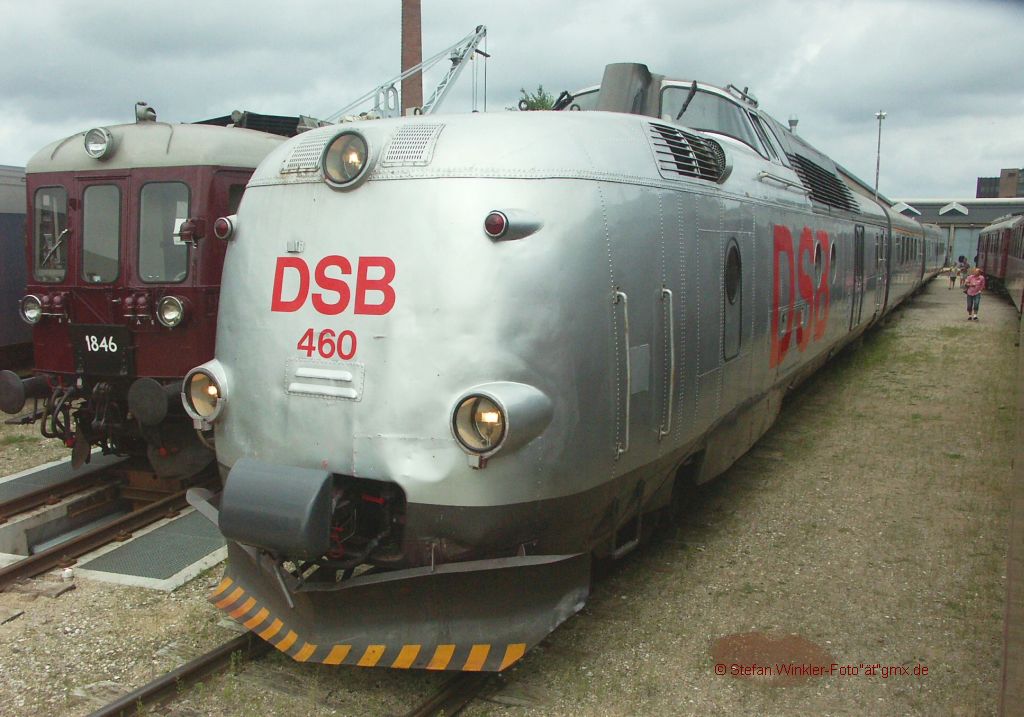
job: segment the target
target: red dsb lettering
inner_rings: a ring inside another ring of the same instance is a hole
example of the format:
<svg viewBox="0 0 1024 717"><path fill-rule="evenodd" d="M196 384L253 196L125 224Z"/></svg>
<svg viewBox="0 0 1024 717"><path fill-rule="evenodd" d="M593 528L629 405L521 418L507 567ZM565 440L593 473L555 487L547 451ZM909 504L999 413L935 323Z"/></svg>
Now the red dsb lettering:
<svg viewBox="0 0 1024 717"><path fill-rule="evenodd" d="M788 228L776 224L774 228L773 273L773 285L771 323L770 368L781 364L789 348L793 325L793 312L787 310L785 331L780 334L780 315L782 306L792 307L794 300L794 285L792 281L787 281L788 294L784 304L780 295L780 281L781 277L780 262L784 260L788 278L792 276L793 256L793 240Z"/></svg>
<svg viewBox="0 0 1024 717"><path fill-rule="evenodd" d="M394 290L390 285L395 276L395 264L389 257L361 257L359 261L357 284L355 314L380 315L387 314L393 308L396 298ZM383 300L377 304L371 304L367 301L366 294L370 291L378 292L383 296ZM371 267L383 269L383 276L376 279L370 279L368 275Z"/></svg>
<svg viewBox="0 0 1024 717"><path fill-rule="evenodd" d="M814 341L820 340L824 336L827 325L830 303L829 278L831 274L831 242L827 232L820 230L815 233L821 248L823 259L823 266L815 299L815 318Z"/></svg>
<svg viewBox="0 0 1024 717"><path fill-rule="evenodd" d="M344 256L332 255L323 258L317 265L315 272L316 283L320 287L338 294L338 301L332 304L324 300L324 295L318 292L312 294L312 302L315 309L320 313L328 315L337 315L344 311L349 302L350 292L347 284L342 278L332 278L327 276L327 269L331 267L337 267L342 275L351 275L351 264Z"/></svg>
<svg viewBox="0 0 1024 717"><path fill-rule="evenodd" d="M787 227L776 225L774 229L773 254L773 285L771 315L771 338L769 358L770 367L779 366L784 360L795 334L795 342L800 352L805 352L812 340L820 340L825 334L829 312L830 296L828 284L831 242L827 232L821 230L814 232L806 226L801 232L795 253L793 236ZM815 243L822 262L817 286L805 267L815 267ZM787 290L787 297L780 296L783 279ZM786 317L785 327L780 326L783 311ZM800 298L799 305L795 302L797 291Z"/></svg>
<svg viewBox="0 0 1024 717"><path fill-rule="evenodd" d="M396 293L391 284L397 274L394 261L390 257L372 256L359 258L356 272L354 313L368 315L384 315L391 311L396 301ZM313 292L311 298L313 306L319 313L332 316L342 313L349 306L352 296L350 286L344 277L352 275L352 266L348 259L339 255L330 255L320 259L312 273L316 287L322 290ZM277 258L273 287L271 307L272 312L294 312L299 310L310 296L311 281L309 265L300 257L285 256ZM298 279L298 287L294 296L284 297L286 275L290 272Z"/></svg>
<svg viewBox="0 0 1024 717"><path fill-rule="evenodd" d="M307 264L300 258L296 257L278 257L274 279L271 310L275 312L292 312L298 310L304 303L309 287L309 276ZM298 271L299 277L299 289L296 297L290 300L284 300L282 296L285 272L286 268Z"/></svg>

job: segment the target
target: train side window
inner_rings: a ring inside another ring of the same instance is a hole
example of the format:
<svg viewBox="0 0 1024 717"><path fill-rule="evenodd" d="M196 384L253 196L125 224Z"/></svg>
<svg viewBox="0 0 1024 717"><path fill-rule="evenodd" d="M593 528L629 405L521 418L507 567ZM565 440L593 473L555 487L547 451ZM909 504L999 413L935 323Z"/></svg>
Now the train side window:
<svg viewBox="0 0 1024 717"><path fill-rule="evenodd" d="M724 268L724 315L723 338L723 356L726 361L739 355L741 340L742 302L742 266L740 250L736 240L732 238L727 247Z"/></svg>
<svg viewBox="0 0 1024 717"><path fill-rule="evenodd" d="M113 185L93 185L86 188L83 195L83 233L82 242L83 252L82 267L83 279L90 283L109 283L117 278L119 271L120 226L121 212L121 199L119 187Z"/></svg>
<svg viewBox="0 0 1024 717"><path fill-rule="evenodd" d="M748 113L752 124L756 133L767 150L770 158L779 161L779 156L758 116L752 113Z"/></svg>
<svg viewBox="0 0 1024 717"><path fill-rule="evenodd" d="M140 194L139 269L141 280L147 283L175 283L186 279L188 268L188 245L177 236L178 231L189 215L189 190L186 184L178 182L155 182L144 185Z"/></svg>
<svg viewBox="0 0 1024 717"><path fill-rule="evenodd" d="M63 281L66 275L68 243L67 208L67 191L62 187L47 187L37 190L34 201L33 232L33 276L38 281L51 283Z"/></svg>

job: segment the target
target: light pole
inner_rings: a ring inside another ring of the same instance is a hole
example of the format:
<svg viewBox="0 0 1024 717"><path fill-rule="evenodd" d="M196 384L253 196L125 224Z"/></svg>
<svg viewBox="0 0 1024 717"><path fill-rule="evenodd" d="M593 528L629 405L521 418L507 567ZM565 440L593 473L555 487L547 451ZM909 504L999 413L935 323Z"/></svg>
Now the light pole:
<svg viewBox="0 0 1024 717"><path fill-rule="evenodd" d="M878 140L876 156L876 162L875 195L876 202L878 198L879 171L880 169L880 148L881 136L882 122L886 117L886 112L880 110L875 115L878 121Z"/></svg>

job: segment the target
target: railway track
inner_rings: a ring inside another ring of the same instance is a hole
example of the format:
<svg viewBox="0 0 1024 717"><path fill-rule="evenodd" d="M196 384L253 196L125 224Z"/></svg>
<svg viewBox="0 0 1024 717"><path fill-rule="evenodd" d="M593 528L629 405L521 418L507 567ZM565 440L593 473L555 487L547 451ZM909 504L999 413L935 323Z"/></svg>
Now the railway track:
<svg viewBox="0 0 1024 717"><path fill-rule="evenodd" d="M18 581L37 576L55 568L70 566L81 556L115 540L125 539L133 532L165 517L172 517L187 506L185 495L188 487L204 484L215 477L211 470L181 485L179 490L145 503L131 511L100 526L71 538L59 544L31 555L0 569L0 592ZM106 483L113 486L122 481L116 474L120 467L109 467L25 494L0 504L0 524L21 513L49 504L54 504L72 495ZM122 490L131 491L130 487Z"/></svg>
<svg viewBox="0 0 1024 717"><path fill-rule="evenodd" d="M210 677L259 659L272 650L270 644L248 632L228 641L91 713L88 717L130 717L169 703L184 695L186 688ZM454 717L481 693L491 679L491 673L465 672L453 674L403 717L432 717L439 715Z"/></svg>

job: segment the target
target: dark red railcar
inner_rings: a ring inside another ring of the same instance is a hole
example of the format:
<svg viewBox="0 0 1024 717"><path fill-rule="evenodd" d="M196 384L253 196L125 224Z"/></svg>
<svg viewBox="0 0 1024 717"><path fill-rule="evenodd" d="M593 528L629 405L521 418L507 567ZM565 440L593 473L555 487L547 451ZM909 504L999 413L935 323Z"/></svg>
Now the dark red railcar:
<svg viewBox="0 0 1024 717"><path fill-rule="evenodd" d="M137 123L92 129L46 146L31 159L27 168L27 235L28 287L19 307L23 319L33 326L34 377L24 381L10 372L0 373L0 408L12 414L22 410L26 399L35 399L35 410L27 418L41 421L43 434L66 442L78 462L86 460L93 445L114 453L147 453L158 473L169 476L193 472L211 459L212 453L197 441L177 398L181 377L192 367L213 356L219 287L226 242L214 237L215 220L235 213L252 171L284 138L267 132L208 124L171 124L154 121L142 107ZM286 129L279 134L294 134L297 118Z"/></svg>
<svg viewBox="0 0 1024 717"><path fill-rule="evenodd" d="M1024 214L1015 214L1002 217L983 229L979 236L977 264L993 283L1003 285L1019 312L1024 304Z"/></svg>

